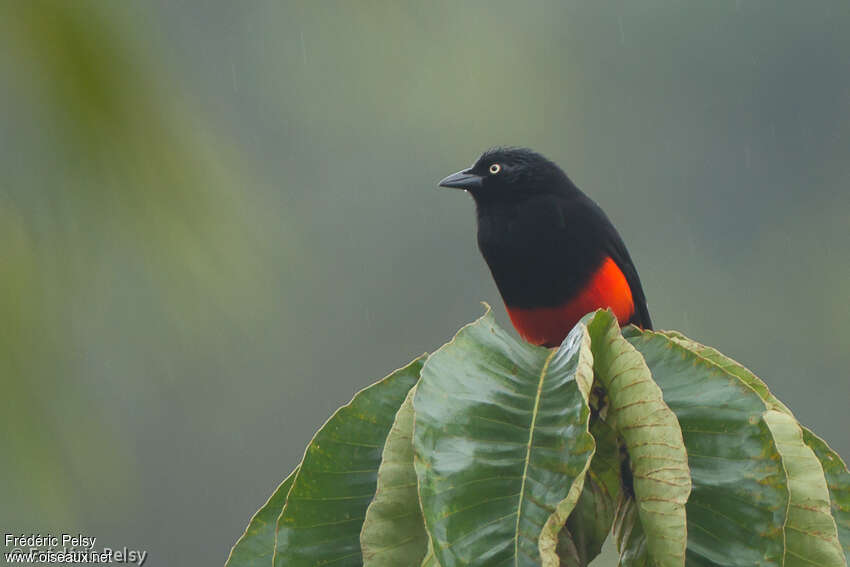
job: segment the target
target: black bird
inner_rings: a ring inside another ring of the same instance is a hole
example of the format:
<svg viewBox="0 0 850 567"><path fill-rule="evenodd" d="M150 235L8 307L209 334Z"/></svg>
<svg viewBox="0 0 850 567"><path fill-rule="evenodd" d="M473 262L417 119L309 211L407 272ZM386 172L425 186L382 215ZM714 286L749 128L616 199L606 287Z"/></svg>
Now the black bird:
<svg viewBox="0 0 850 567"><path fill-rule="evenodd" d="M475 201L478 221L478 246L490 269L514 326L522 337L529 342L549 347L558 346L583 315L598 308L611 308L621 325L632 323L649 330L652 325L638 273L620 236L602 209L579 189L557 165L534 151L523 148L494 148L481 155L472 167L450 175L440 182L440 186L463 189L469 192Z"/></svg>

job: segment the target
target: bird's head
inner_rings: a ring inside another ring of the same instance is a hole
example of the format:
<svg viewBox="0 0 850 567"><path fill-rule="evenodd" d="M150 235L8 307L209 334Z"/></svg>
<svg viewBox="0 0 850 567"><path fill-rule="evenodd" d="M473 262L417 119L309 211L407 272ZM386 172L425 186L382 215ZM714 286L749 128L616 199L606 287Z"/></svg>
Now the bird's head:
<svg viewBox="0 0 850 567"><path fill-rule="evenodd" d="M448 176L439 182L439 186L466 190L477 200L506 199L521 199L543 193L561 191L565 184L570 184L566 174L554 163L538 153L526 148L498 147L489 150L482 154L471 167Z"/></svg>

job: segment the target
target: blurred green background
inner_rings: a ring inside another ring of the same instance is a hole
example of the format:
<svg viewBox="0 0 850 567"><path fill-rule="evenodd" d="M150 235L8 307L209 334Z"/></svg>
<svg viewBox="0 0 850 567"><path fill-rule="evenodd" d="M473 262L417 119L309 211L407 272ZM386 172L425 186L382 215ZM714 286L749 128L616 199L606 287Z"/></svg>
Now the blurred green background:
<svg viewBox="0 0 850 567"><path fill-rule="evenodd" d="M844 0L811 3L758 0L606 2L48 2L0 2L0 371L3 393L0 409L0 524L6 532L79 531L98 538L98 546L147 548L150 565L220 565L249 518L298 460L313 431L357 390L447 339L489 301L508 324L487 268L477 252L472 201L461 193L436 189L439 178L468 164L491 144L530 145L553 159L609 213L625 239L641 273L656 326L677 329L736 358L755 370L804 422L850 458L850 33L850 5Z"/></svg>

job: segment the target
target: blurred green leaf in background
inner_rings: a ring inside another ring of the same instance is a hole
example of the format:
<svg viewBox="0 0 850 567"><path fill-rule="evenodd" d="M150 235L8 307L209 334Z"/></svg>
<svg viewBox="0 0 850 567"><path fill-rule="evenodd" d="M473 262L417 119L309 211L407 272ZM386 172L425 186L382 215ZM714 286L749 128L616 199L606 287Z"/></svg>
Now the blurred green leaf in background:
<svg viewBox="0 0 850 567"><path fill-rule="evenodd" d="M134 453L95 402L104 393L84 375L90 358L84 341L107 331L125 348L142 347L130 326L138 311L155 302L164 323L180 336L216 340L200 323L209 317L201 311L213 307L230 316L260 308L252 298L264 283L261 267L251 261L252 232L228 155L200 125L192 105L152 72L149 60L120 30L130 16L117 6L40 1L2 4L3 35L11 70L10 88L18 107L5 109L11 122L8 163L1 200L3 257L0 267L0 310L4 324L0 344L4 406L4 510L15 512L15 527L66 529L83 520L77 511L102 497L119 495L118 505L133 505L133 495L120 494L135 483ZM170 388L161 372L147 375L157 389ZM96 486L101 495L90 503L80 484ZM108 322L113 310L125 311L122 325Z"/></svg>

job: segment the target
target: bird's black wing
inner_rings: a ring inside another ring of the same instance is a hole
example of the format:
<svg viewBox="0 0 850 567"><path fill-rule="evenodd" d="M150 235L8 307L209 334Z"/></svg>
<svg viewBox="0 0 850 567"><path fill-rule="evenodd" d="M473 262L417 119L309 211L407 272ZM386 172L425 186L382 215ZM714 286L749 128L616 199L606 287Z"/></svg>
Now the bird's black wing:
<svg viewBox="0 0 850 567"><path fill-rule="evenodd" d="M636 324L644 329L652 329L652 324L647 305L645 296L639 276L622 239L615 231L609 243L609 252L612 258L625 276L630 288L635 308L635 314L630 322Z"/></svg>
<svg viewBox="0 0 850 567"><path fill-rule="evenodd" d="M596 236L602 244L603 249L614 261L625 277L630 289L635 309L635 313L629 322L637 325L645 329L652 329L652 324L645 296L637 270L621 237L603 210L591 199L587 198L588 204L592 215L599 217L599 222L589 224L589 226L596 226L600 232Z"/></svg>

